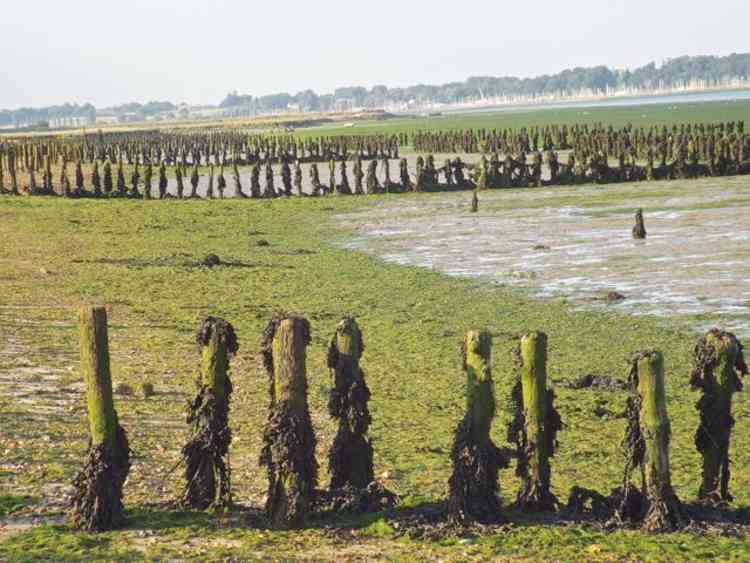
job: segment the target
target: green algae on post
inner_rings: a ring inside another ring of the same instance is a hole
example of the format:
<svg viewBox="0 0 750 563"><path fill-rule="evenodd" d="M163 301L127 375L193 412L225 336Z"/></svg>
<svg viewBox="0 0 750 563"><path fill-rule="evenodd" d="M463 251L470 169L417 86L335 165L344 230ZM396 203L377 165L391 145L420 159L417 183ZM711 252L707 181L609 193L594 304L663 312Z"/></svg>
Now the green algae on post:
<svg viewBox="0 0 750 563"><path fill-rule="evenodd" d="M508 466L507 456L493 442L490 436L491 423L495 415L495 401L491 359L492 338L489 332L472 330L468 332L462 345L462 358L466 381L466 414L456 429L451 457L453 468L449 483L448 515L450 519L458 523L476 520L483 522L497 521L501 515L500 488L498 478L499 470Z"/></svg>
<svg viewBox="0 0 750 563"><path fill-rule="evenodd" d="M517 496L516 505L524 510L539 511L548 511L556 509L559 500L550 492L550 458L554 456L557 434L562 428L560 416L554 406L554 391L547 389L547 335L541 332L532 332L523 337L518 351L516 355L518 378L512 393L512 401L516 406L515 418L509 426L508 439L517 446L518 455L517 476L521 478L522 484Z"/></svg>
<svg viewBox="0 0 750 563"><path fill-rule="evenodd" d="M130 451L126 434L118 422L117 414L114 408L110 367L106 308L83 306L79 311L80 347L80 363L85 385L90 435L90 441L84 467L75 478L73 484L74 489L71 513L73 524L76 528L88 531L107 531L121 526L124 522L122 499L122 488L130 468Z"/></svg>
<svg viewBox="0 0 750 563"><path fill-rule="evenodd" d="M232 325L221 318L207 317L202 323L196 339L202 348L202 362L198 393L187 409L187 421L191 426L191 438L182 450L186 484L181 500L183 506L199 510L227 508L231 501L230 475L227 456L232 434L228 423L229 405L232 392L232 383L229 376L230 358L238 351L238 342Z"/></svg>
<svg viewBox="0 0 750 563"><path fill-rule="evenodd" d="M694 366L690 381L692 389L701 391L702 395L696 406L700 414L700 422L695 437L695 444L703 459L702 479L698 494L699 500L709 504L717 504L730 502L734 499L729 491L730 469L729 449L732 430L735 423L732 413L732 396L742 390L741 378L749 372L744 360L742 343L732 334L715 328L697 341L694 351Z"/></svg>
<svg viewBox="0 0 750 563"><path fill-rule="evenodd" d="M638 424L640 432L640 453L634 467L640 465L643 470L643 489L645 493L647 507L643 522L644 529L651 532L663 532L675 530L683 526L682 506L673 489L669 459L669 447L671 435L671 427L667 412L663 355L657 351L648 351L636 354L631 361L631 374L630 379L639 407Z"/></svg>
<svg viewBox="0 0 750 563"><path fill-rule="evenodd" d="M260 463L267 468L268 484L266 512L273 527L279 529L304 527L310 509L317 480L318 465L315 456L316 439L312 426L308 404L308 389L306 369L306 348L310 343L310 324L304 317L281 315L271 320L264 333L261 347L264 362L269 378L270 408L263 438L263 446Z"/></svg>

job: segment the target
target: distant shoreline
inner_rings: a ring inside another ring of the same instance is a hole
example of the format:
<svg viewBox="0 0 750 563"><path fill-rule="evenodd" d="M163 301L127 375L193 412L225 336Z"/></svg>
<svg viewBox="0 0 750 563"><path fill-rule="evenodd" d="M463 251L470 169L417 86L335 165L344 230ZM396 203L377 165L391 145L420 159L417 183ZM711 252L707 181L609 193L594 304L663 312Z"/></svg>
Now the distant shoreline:
<svg viewBox="0 0 750 563"><path fill-rule="evenodd" d="M498 103L490 105L482 104L469 106L465 105L436 108L428 108L432 112L439 112L449 115L453 115L497 112L504 111L518 111L544 109L558 109L608 107L623 107L644 105L693 103L750 100L750 84L735 87L709 88L697 90L688 90L662 91L650 94L622 94L564 98L555 100L525 101Z"/></svg>

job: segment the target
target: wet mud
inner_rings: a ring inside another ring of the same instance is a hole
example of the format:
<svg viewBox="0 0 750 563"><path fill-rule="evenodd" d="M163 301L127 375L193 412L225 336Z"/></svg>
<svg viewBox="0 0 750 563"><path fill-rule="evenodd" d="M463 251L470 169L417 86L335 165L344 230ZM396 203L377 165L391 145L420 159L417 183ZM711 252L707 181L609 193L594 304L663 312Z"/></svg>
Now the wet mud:
<svg viewBox="0 0 750 563"><path fill-rule="evenodd" d="M726 178L683 182L624 184L614 186L541 189L491 190L482 193L483 208L474 215L467 208L465 196L441 194L383 202L373 208L341 217L346 224L358 225L355 237L341 244L346 247L374 254L388 262L432 268L453 276L482 277L492 283L524 288L537 298L563 298L576 307L593 308L615 307L622 313L684 319L700 333L719 324L742 337L750 336L750 224L745 220L750 203L750 187L745 180ZM632 239L633 214L641 207L650 233L645 241Z"/></svg>

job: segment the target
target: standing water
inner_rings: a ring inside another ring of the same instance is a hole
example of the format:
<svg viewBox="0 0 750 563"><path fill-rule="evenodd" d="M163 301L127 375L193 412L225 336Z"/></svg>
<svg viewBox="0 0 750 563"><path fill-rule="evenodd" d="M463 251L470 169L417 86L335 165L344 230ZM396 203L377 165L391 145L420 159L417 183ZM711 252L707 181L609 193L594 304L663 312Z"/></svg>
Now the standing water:
<svg viewBox="0 0 750 563"><path fill-rule="evenodd" d="M653 315L687 320L697 331L718 325L744 336L750 335L750 226L747 219L750 208L750 183L744 178L633 184L600 187L499 190L482 192L479 213L470 213L470 194L440 194L387 200L375 208L347 216L347 223L358 225L357 234L345 246L372 253L389 262L428 267L452 276L481 276L496 283L526 288L537 298L565 298L580 307L613 307L632 315ZM631 233L637 208L643 208L648 239L634 240ZM614 305L606 297L611 291L625 296Z"/></svg>

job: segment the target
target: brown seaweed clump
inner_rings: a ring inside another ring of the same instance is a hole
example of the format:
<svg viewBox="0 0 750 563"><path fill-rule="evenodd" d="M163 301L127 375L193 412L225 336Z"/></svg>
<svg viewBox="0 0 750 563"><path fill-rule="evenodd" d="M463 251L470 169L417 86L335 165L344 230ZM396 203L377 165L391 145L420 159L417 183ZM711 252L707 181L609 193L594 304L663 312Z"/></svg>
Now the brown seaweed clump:
<svg viewBox="0 0 750 563"><path fill-rule="evenodd" d="M378 511L395 506L398 497L374 480L372 441L368 435L371 418L368 406L370 391L366 383L364 373L359 364L364 348L361 332L354 318L346 317L338 324L328 350L327 363L335 382L329 396L328 408L330 416L339 422L339 426L329 454L331 509L357 512Z"/></svg>
<svg viewBox="0 0 750 563"><path fill-rule="evenodd" d="M741 378L749 372L744 358L742 345L734 334L715 329L699 339L694 349L694 365L690 382L692 389L701 391L702 395L696 406L700 414L700 422L695 435L695 446L703 457L703 477L699 492L699 498L703 503L718 504L731 502L733 498L729 491L730 471L731 463L729 453L731 434L735 421L731 412L732 395L743 389Z"/></svg>
<svg viewBox="0 0 750 563"><path fill-rule="evenodd" d="M120 526L125 522L122 498L122 490L130 468L130 448L125 430L117 423L114 445L110 448L105 444L89 445L84 466L74 479L71 512L74 528L92 532L109 531Z"/></svg>
<svg viewBox="0 0 750 563"><path fill-rule="evenodd" d="M196 339L203 348L203 367L197 395L187 406L187 422L191 427L191 438L181 451L185 465L185 477L186 483L181 502L183 506L199 510L226 508L231 501L230 472L227 461L227 457L232 435L228 420L232 385L229 375L229 358L237 353L238 347L236 335L231 324L219 318L209 317L202 322Z"/></svg>
<svg viewBox="0 0 750 563"><path fill-rule="evenodd" d="M463 367L467 377L467 412L455 431L451 457L453 469L449 482L448 515L452 522L465 524L474 521L485 523L499 522L501 518L501 502L499 496L499 471L509 465L509 454L496 446L490 438L490 427L495 414L494 386L491 374L491 335L485 331L472 331L467 334L461 350Z"/></svg>

